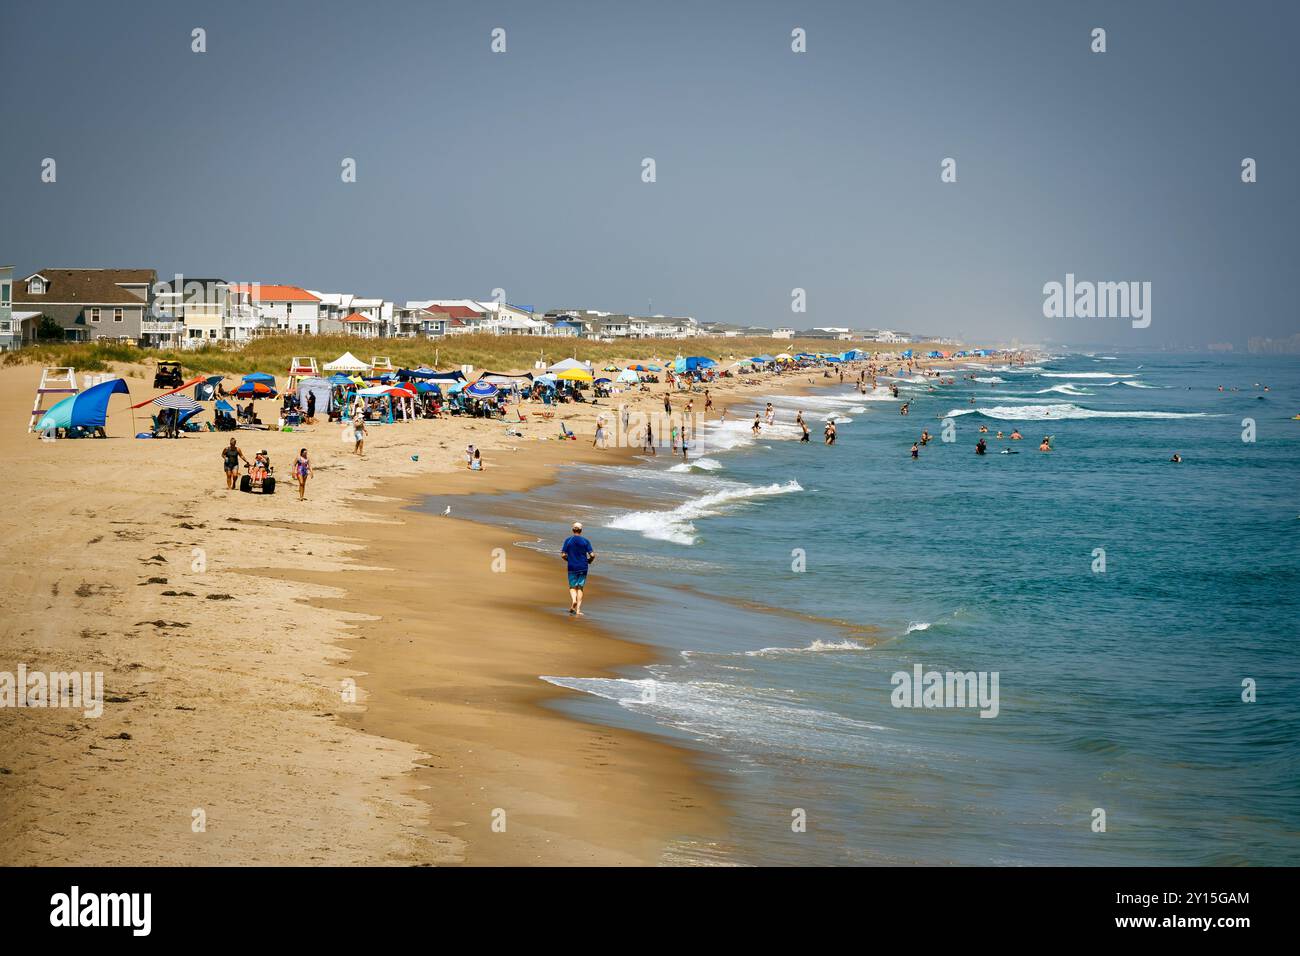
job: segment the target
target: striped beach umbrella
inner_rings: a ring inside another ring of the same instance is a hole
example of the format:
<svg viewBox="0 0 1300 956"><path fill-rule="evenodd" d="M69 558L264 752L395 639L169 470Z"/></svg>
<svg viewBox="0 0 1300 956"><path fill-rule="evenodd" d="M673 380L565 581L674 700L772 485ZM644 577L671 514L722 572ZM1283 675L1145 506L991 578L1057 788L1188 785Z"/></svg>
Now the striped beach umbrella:
<svg viewBox="0 0 1300 956"><path fill-rule="evenodd" d="M157 397L152 400L152 404L165 408L171 408L183 412L201 409L202 405L194 399L179 393L173 393Z"/></svg>

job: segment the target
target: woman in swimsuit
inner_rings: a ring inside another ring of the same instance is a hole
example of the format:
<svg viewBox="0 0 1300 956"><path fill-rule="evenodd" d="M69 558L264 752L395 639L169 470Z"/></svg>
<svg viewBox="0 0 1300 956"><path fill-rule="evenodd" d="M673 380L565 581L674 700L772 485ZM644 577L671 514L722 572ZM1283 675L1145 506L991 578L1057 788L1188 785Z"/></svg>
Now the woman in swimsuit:
<svg viewBox="0 0 1300 956"><path fill-rule="evenodd" d="M293 473L298 483L300 501L305 500L305 489L307 481L313 472L311 466L306 448L302 448L298 457L295 461L293 467Z"/></svg>

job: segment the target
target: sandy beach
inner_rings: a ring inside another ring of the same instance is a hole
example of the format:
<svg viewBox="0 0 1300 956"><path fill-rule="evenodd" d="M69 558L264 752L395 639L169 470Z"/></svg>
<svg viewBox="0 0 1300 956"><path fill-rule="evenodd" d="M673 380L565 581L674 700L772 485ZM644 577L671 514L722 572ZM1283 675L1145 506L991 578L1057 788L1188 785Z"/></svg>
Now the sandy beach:
<svg viewBox="0 0 1300 956"><path fill-rule="evenodd" d="M148 420L148 407L130 414L129 405L153 394L144 367L122 368L132 392L111 401L107 440L43 442L23 430L40 370L21 366L0 371L0 412L11 422L2 443L24 495L2 518L13 556L4 583L3 670L104 672L103 716L56 708L0 710L0 842L4 864L500 864L658 864L679 840L707 846L722 810L689 753L642 735L586 725L544 705L563 693L536 675L577 669L594 673L644 660L649 652L585 620L567 618L560 561L516 547L504 529L408 510L422 495L520 490L549 480L557 464L628 460L627 450L592 448L595 415L617 404L559 406L557 415L579 440L551 440L559 425L534 418L523 425L448 418L373 427L363 460L333 425L237 434L246 455L266 448L283 475L300 446L309 447L316 470L303 503L285 482L274 497L225 491L220 466L221 433L190 434L177 441L135 441L130 436ZM724 381L714 388L715 413L753 391L758 379ZM484 450L486 470L467 472L462 455L469 441ZM646 412L662 406L661 386L633 395ZM812 387L789 375L782 390Z"/></svg>

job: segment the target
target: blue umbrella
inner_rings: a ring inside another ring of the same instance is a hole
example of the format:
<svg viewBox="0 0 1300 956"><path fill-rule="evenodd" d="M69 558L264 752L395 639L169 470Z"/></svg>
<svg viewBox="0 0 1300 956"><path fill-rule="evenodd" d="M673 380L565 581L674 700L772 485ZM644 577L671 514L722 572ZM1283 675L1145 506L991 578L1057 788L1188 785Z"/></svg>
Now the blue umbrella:
<svg viewBox="0 0 1300 956"><path fill-rule="evenodd" d="M497 386L489 382L479 381L465 388L465 392L470 395L477 398L485 398L495 396L498 392Z"/></svg>
<svg viewBox="0 0 1300 956"><path fill-rule="evenodd" d="M110 396L117 393L130 394L125 381L119 378L90 387L82 392L62 400L49 409L38 424L36 430L41 432L60 428L86 427L90 428L103 427L106 422L106 411Z"/></svg>
<svg viewBox="0 0 1300 956"><path fill-rule="evenodd" d="M248 382L268 384L274 386L276 381L274 376L267 373L255 372L247 374L242 377L243 382Z"/></svg>

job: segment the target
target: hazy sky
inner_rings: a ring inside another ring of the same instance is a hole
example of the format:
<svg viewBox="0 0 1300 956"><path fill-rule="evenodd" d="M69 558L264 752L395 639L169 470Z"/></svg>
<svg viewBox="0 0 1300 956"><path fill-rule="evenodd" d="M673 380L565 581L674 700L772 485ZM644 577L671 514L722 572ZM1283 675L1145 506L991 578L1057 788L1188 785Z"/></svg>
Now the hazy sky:
<svg viewBox="0 0 1300 956"><path fill-rule="evenodd" d="M1300 4L1285 2L733 2L672 0L564 2L64 2L6 4L0 23L0 105L7 119L0 159L0 261L24 274L44 266L138 266L191 275L277 282L391 298L488 297L499 286L513 303L674 314L761 325L888 327L1002 340L1194 344L1297 331L1298 109ZM1152 325L1137 331L1124 319L1044 319L1042 285L1070 272L1084 280L1152 282ZM1258 183L1241 183L1242 157L1258 160ZM807 290L808 313L791 314L792 288ZM1090 52L1092 28L1107 29L1107 53ZM944 157L957 160L957 183L939 181ZM57 160L57 183L40 182L43 158ZM207 30L207 53L191 52L193 28ZM807 30L807 53L791 52L793 28ZM493 28L506 30L507 53L490 51ZM341 182L343 158L357 160L357 182ZM657 182L642 183L643 158L655 159Z"/></svg>

